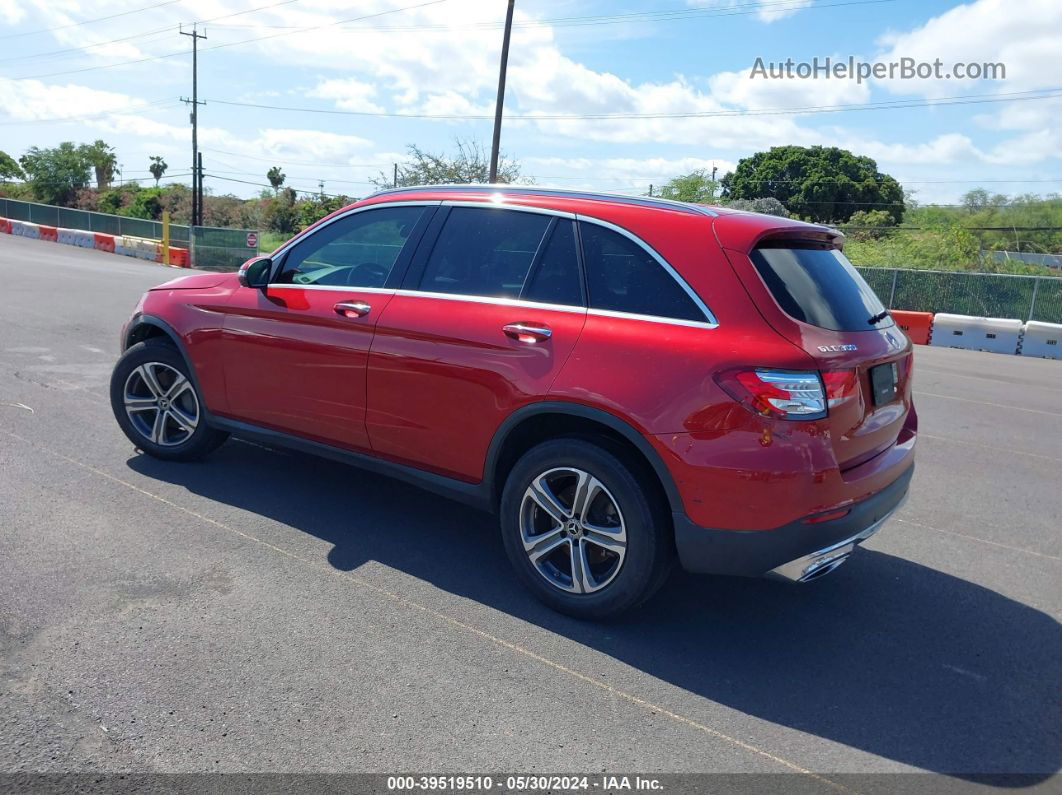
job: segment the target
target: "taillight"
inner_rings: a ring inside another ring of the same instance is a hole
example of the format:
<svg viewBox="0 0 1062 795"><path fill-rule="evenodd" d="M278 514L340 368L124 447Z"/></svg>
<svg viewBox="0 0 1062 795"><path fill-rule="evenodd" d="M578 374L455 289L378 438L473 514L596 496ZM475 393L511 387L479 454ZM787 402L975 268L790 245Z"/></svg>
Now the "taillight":
<svg viewBox="0 0 1062 795"><path fill-rule="evenodd" d="M858 394L858 374L856 370L842 370L840 371L826 371L821 373L827 397L828 407L833 408Z"/></svg>
<svg viewBox="0 0 1062 795"><path fill-rule="evenodd" d="M818 372L798 372L762 369L731 371L717 379L721 387L733 398L754 413L775 418L795 420L810 420L819 419L826 416L826 393Z"/></svg>

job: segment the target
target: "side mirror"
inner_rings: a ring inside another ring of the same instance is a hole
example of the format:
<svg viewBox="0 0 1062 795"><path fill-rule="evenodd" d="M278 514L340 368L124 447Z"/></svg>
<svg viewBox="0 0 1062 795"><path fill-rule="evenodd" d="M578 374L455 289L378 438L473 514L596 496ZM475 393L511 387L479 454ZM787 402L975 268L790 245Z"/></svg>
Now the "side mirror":
<svg viewBox="0 0 1062 795"><path fill-rule="evenodd" d="M238 271L238 279L241 286L255 288L263 288L267 286L273 262L270 257L262 256L247 261Z"/></svg>

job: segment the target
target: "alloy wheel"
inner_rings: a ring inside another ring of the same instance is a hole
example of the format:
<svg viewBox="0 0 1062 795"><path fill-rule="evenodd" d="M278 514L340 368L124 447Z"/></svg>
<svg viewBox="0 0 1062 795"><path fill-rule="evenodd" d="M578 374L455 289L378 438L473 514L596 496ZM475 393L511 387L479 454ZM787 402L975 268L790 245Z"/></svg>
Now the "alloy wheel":
<svg viewBox="0 0 1062 795"><path fill-rule="evenodd" d="M159 362L149 362L136 367L127 377L123 391L124 408L131 424L139 434L152 443L165 447L177 446L187 441L194 434L200 419L200 407L194 388L187 377L172 366Z"/></svg>
<svg viewBox="0 0 1062 795"><path fill-rule="evenodd" d="M625 558L627 545L626 526L617 502L602 482L588 472L571 466L547 470L533 479L524 494L521 504L519 526L524 550L537 573L555 587L570 593L589 594L605 588L618 574Z"/></svg>

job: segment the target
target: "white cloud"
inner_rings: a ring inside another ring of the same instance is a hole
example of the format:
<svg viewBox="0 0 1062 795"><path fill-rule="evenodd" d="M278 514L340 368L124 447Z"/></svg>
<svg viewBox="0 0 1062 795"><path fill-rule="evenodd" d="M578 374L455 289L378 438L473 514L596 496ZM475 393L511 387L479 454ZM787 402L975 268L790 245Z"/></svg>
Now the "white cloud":
<svg viewBox="0 0 1062 795"><path fill-rule="evenodd" d="M14 120L28 120L86 116L110 112L132 110L144 107L147 103L143 100L124 93L99 90L71 83L65 85L47 84L37 80L16 80L0 77L0 95L3 99L0 110Z"/></svg>
<svg viewBox="0 0 1062 795"><path fill-rule="evenodd" d="M6 23L10 25L14 25L20 22L25 16L25 10L17 0L0 0L0 18Z"/></svg>
<svg viewBox="0 0 1062 795"><path fill-rule="evenodd" d="M335 100L336 107L345 110L363 112L381 112L383 108L371 100L377 93L376 86L354 78L330 79L320 83L308 92L309 96L318 98Z"/></svg>
<svg viewBox="0 0 1062 795"><path fill-rule="evenodd" d="M755 15L760 21L768 23L782 19L812 5L813 0L756 0L757 9ZM748 3L743 0L689 0L690 5L702 7L708 6L722 9L740 7L747 7Z"/></svg>
<svg viewBox="0 0 1062 795"><path fill-rule="evenodd" d="M1062 50L1062 4L1056 0L976 0L951 9L910 31L888 33L878 40L884 49L876 58L880 61L896 61L906 56L920 62L932 62L939 57L946 72L954 63L1003 63L1006 67L1006 79L1001 81L943 79L935 80L886 80L877 82L893 93L932 96L947 96L970 92L982 93L1019 91L1057 86L1059 55Z"/></svg>
<svg viewBox="0 0 1062 795"><path fill-rule="evenodd" d="M770 79L759 76L751 77L752 66L745 70L733 72L721 72L712 76L709 81L713 96L723 102L743 108L760 109L866 103L870 97L869 85L853 80L829 78L813 79Z"/></svg>

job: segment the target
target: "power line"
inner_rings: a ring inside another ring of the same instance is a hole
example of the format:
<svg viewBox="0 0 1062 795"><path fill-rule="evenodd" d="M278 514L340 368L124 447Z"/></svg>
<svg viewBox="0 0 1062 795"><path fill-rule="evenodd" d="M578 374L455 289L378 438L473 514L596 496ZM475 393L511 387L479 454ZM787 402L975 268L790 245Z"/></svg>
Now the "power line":
<svg viewBox="0 0 1062 795"><path fill-rule="evenodd" d="M272 185L264 183L260 183L228 177L220 176L214 173L207 173L204 176L214 179L265 188L272 189ZM323 196L330 198L351 198L344 195L324 193L318 190L303 189L291 187L291 190L295 190L298 193Z"/></svg>
<svg viewBox="0 0 1062 795"><path fill-rule="evenodd" d="M203 148L203 151L232 156L263 162L284 167L291 165L298 165L328 167L371 168L384 169L388 164L356 164L315 161L296 161L290 160L283 163L276 158L260 157L216 149Z"/></svg>
<svg viewBox="0 0 1062 795"><path fill-rule="evenodd" d="M514 21L512 27L517 28L587 26L624 23L629 22L660 22L719 17L758 14L765 10L785 11L790 10L811 10L817 8L831 8L841 6L874 4L892 2L897 0L854 0L809 6L803 4L803 0L777 0L776 2L736 4L725 9L711 8L690 8L665 11L632 12L621 14L549 18ZM373 31L416 32L442 32L458 30L489 30L500 29L504 23L493 21L484 21L460 25L444 25L440 24L373 27ZM278 29L296 27L291 25L221 25L227 28L269 28Z"/></svg>
<svg viewBox="0 0 1062 795"><path fill-rule="evenodd" d="M146 110L157 110L176 105L180 103L170 99L161 99L133 107L126 111L108 111L95 114L77 117L55 117L40 119L17 120L0 122L0 126L10 126L28 124L87 121L138 114Z"/></svg>
<svg viewBox="0 0 1062 795"><path fill-rule="evenodd" d="M8 34L4 34L0 39L4 39L20 37L62 30L117 18L163 7L175 4L182 0L166 0L163 2L152 5L101 17L85 20L78 22L60 26Z"/></svg>
<svg viewBox="0 0 1062 795"><path fill-rule="evenodd" d="M1062 95L1062 88L1050 88L1029 91L947 97L921 100L893 100L860 104L846 104L782 108L654 113L570 114L508 114L508 120L538 121L587 120L638 120L696 118L715 118L757 116L794 115L871 110L887 110L908 108L1024 101L1047 99ZM431 114L396 112L353 111L349 110L284 106L215 99L209 99L212 103L231 106L304 113L349 116L469 121L491 120L493 115Z"/></svg>
<svg viewBox="0 0 1062 795"><path fill-rule="evenodd" d="M109 44L118 43L140 38L146 38L171 31L178 26L174 23L165 27L140 32L126 36L79 46L60 49L46 52L0 59L0 63L24 60L33 60L46 59L66 53L78 53ZM301 0L282 0L279 2L205 19L191 21L190 25L204 24L291 4ZM223 25L220 27L237 27Z"/></svg>
<svg viewBox="0 0 1062 795"><path fill-rule="evenodd" d="M428 0L418 4L369 14L358 17L276 33L225 43L203 48L203 51L214 50L251 43L304 32L308 32L351 22L360 21L446 2L448 0ZM69 70L65 70L36 75L19 76L13 79L35 79L107 69L166 59L187 54L184 50L109 64L105 64ZM291 3L296 0L286 0Z"/></svg>

